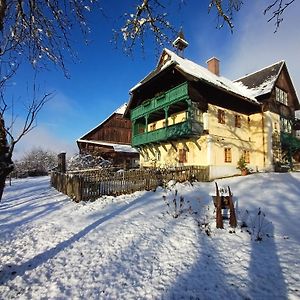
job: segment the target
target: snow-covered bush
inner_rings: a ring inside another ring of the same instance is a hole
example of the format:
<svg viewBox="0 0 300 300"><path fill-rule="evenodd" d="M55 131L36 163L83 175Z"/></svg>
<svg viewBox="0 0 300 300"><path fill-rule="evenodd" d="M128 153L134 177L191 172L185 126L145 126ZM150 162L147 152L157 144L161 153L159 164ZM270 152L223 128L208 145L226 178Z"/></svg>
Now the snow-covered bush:
<svg viewBox="0 0 300 300"><path fill-rule="evenodd" d="M67 163L67 170L70 171L80 170L89 169L99 168L99 169L103 168L107 168L111 166L111 162L102 158L103 157L98 156L94 156L87 154L77 154L69 159Z"/></svg>
<svg viewBox="0 0 300 300"><path fill-rule="evenodd" d="M48 150L44 150L41 148L33 148L30 152L26 153L20 161L15 161L15 169L12 175L14 177L19 177L36 176L47 175L50 170L57 166L57 154Z"/></svg>

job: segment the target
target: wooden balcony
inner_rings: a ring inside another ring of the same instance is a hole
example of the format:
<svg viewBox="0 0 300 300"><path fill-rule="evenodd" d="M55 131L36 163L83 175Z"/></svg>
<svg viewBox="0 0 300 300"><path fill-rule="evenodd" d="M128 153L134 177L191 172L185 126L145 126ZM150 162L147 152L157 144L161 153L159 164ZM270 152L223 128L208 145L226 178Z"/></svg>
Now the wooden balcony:
<svg viewBox="0 0 300 300"><path fill-rule="evenodd" d="M199 137L203 132L203 124L191 119L186 120L186 121L155 130L138 134L133 135L132 140L132 146L135 147L152 143L158 143L176 140L184 138Z"/></svg>
<svg viewBox="0 0 300 300"><path fill-rule="evenodd" d="M139 106L131 110L131 121L135 120L151 113L159 110L183 100L188 99L188 86L187 82L184 83L179 85L172 89L171 89L164 93L147 101L146 101Z"/></svg>

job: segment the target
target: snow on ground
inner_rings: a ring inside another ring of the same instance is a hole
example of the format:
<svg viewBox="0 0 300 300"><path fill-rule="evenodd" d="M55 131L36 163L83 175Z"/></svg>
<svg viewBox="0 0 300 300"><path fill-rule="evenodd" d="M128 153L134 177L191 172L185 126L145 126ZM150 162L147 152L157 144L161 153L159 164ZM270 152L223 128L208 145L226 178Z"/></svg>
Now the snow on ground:
<svg viewBox="0 0 300 300"><path fill-rule="evenodd" d="M300 299L300 205L299 201L300 187L300 173L289 173L283 174L267 173L218 180L219 185L230 185L237 208L239 221L248 221L248 228L237 228L234 233L225 220L225 229L216 229L213 217L213 206L210 194L214 189L214 183L177 184L170 188L113 197L103 197L93 202L75 203L49 186L49 177L17 180L7 187L0 208L0 299ZM255 241L255 236L247 232L252 230L251 224L258 212L259 206L266 215L262 232L266 234L261 241ZM176 189L178 193L177 198L184 197L183 212L176 218L172 217L174 213L173 200ZM201 224L209 223L208 236ZM251 216L246 220L247 210Z"/></svg>

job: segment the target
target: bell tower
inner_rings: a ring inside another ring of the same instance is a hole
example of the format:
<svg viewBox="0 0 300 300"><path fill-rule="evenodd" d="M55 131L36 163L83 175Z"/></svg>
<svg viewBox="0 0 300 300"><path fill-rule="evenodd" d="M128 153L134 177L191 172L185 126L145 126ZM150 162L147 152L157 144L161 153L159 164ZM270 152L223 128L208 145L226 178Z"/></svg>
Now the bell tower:
<svg viewBox="0 0 300 300"><path fill-rule="evenodd" d="M184 50L188 45L188 43L185 39L182 27L181 28L176 39L173 41L172 45L176 48L176 52L179 56L183 58Z"/></svg>

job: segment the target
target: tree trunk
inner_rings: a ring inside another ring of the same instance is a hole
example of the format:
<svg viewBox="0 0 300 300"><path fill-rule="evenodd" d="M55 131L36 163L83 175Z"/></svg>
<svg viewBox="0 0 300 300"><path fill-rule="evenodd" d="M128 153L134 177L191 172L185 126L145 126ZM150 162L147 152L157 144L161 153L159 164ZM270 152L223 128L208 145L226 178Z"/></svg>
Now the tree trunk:
<svg viewBox="0 0 300 300"><path fill-rule="evenodd" d="M0 118L0 201L1 201L5 185L5 181L8 175L13 171L14 167L14 165L12 161L12 155L10 149L10 147L7 141L6 133L5 128L4 120L1 115Z"/></svg>
<svg viewBox="0 0 300 300"><path fill-rule="evenodd" d="M5 183L6 177L4 176L0 176L0 201L1 201L5 185Z"/></svg>
<svg viewBox="0 0 300 300"><path fill-rule="evenodd" d="M13 171L14 167L13 163L10 159L10 163L9 164L5 163L3 163L0 159L0 165L2 169L2 166L5 164L7 165L3 167L5 168L3 169L5 170L1 169L0 174L0 202L1 202L5 185L6 178L7 178L9 174Z"/></svg>

